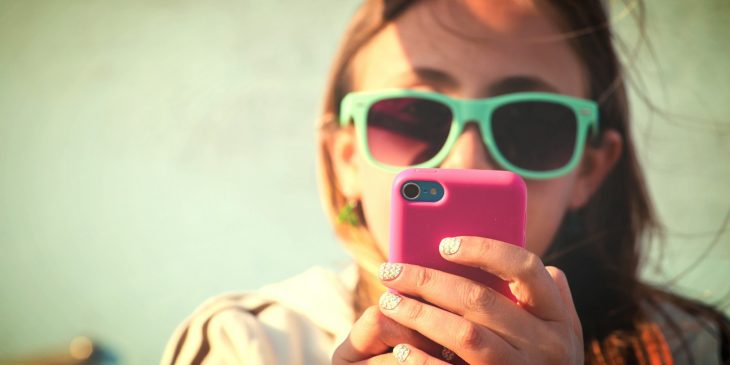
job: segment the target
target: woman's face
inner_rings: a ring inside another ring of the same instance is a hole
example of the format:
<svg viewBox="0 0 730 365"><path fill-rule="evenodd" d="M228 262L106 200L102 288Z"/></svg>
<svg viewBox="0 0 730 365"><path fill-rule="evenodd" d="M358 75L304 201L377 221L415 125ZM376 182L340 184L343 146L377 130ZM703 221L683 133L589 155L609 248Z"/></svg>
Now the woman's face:
<svg viewBox="0 0 730 365"><path fill-rule="evenodd" d="M586 98L588 94L586 70L565 40L531 43L530 39L545 38L562 32L549 16L546 8L531 1L432 0L417 2L373 38L355 57L352 65L353 89L357 91L393 88L407 88L434 91L460 98L481 98L518 91L545 91ZM580 166L563 177L546 180L528 180L527 248L540 256L546 251L555 234L566 211L583 205L610 167L617 156L604 156L598 150L585 152ZM390 198L391 184L395 175L382 170L366 161L354 137L354 127L338 131L332 152L340 189L349 199L360 200L368 226L383 253L388 253ZM477 126L471 122L441 166L448 168L497 169L484 145ZM609 136L609 146L615 138L621 137Z"/></svg>

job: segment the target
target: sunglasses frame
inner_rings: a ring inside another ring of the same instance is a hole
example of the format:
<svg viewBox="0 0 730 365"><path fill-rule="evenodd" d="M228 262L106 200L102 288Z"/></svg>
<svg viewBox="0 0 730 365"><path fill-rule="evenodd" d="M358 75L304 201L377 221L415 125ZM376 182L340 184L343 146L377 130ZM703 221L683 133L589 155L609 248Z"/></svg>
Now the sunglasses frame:
<svg viewBox="0 0 730 365"><path fill-rule="evenodd" d="M558 177L568 173L578 164L585 145L588 129L594 137L599 134L598 105L594 101L572 97L560 94L541 92L521 92L480 99L457 99L440 93L406 89L379 90L350 92L343 99L340 106L340 125L345 126L354 121L356 137L367 160L376 166L390 172L398 172L408 168L437 168L446 158L467 125L473 121L479 125L483 140L489 153L500 166L527 179L548 179ZM495 142L491 127L493 112L499 107L513 103L528 101L552 102L569 108L575 115L577 123L576 141L573 153L568 163L560 168L546 171L537 171L525 169L514 165L504 157ZM436 101L449 107L453 116L448 136L444 145L434 157L422 163L411 166L394 166L383 163L374 158L367 143L367 115L372 105L387 98L413 97Z"/></svg>

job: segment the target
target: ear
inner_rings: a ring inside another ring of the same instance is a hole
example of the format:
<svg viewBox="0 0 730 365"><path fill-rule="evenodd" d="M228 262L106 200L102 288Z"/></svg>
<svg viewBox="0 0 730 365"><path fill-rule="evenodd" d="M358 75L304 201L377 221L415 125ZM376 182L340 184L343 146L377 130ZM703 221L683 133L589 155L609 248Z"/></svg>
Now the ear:
<svg viewBox="0 0 730 365"><path fill-rule="evenodd" d="M358 178L359 169L357 163L358 159L356 141L354 127L351 126L337 129L331 141L330 150L334 172L337 183L337 187L348 200L356 200L360 199L360 181Z"/></svg>
<svg viewBox="0 0 730 365"><path fill-rule="evenodd" d="M578 209L584 206L590 199L594 192L598 189L605 178L615 165L621 156L623 144L623 140L620 134L616 131L612 129L606 129L600 137L600 142L597 147L589 146L585 148L584 154L577 171L577 179L573 191L569 206L571 210Z"/></svg>

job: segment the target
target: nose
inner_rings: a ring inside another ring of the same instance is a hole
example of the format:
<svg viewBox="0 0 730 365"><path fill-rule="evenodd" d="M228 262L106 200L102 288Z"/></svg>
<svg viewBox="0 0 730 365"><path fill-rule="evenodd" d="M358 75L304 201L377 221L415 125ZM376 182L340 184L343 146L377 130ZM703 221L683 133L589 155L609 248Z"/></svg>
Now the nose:
<svg viewBox="0 0 730 365"><path fill-rule="evenodd" d="M474 169L496 169L496 165L490 155L484 143L478 127L475 123L469 123L459 137L448 155L440 167L445 168Z"/></svg>

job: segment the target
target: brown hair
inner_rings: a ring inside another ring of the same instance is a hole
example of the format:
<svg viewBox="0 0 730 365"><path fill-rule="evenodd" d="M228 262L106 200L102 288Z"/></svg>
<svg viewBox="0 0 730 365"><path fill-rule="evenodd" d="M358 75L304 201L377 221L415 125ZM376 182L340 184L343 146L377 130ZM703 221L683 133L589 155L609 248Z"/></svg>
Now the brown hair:
<svg viewBox="0 0 730 365"><path fill-rule="evenodd" d="M647 308L665 313L661 303L670 302L692 315L707 317L719 324L725 337L730 332L727 318L712 308L650 287L640 282L638 268L642 261L642 243L650 236L662 233L654 213L642 172L637 159L629 126L629 108L622 67L615 50L606 10L600 0L571 1L549 0L549 4L564 31L564 35L588 71L589 98L600 102L601 130L613 129L622 136L624 143L620 159L588 203L578 211L568 212L549 250L543 258L546 265L554 265L563 270L568 278L583 329L587 363L604 364L645 363L672 363L661 331L646 318ZM380 288L373 275L376 265L384 260L368 230L361 210L357 210L361 225L353 226L338 223L337 215L347 201L338 188L329 153L328 143L336 124L340 99L350 90L349 64L356 54L368 41L416 0L367 0L355 14L345 34L331 69L321 111L319 142L319 167L323 204L338 234L358 262L361 280L357 287L354 306L359 312ZM643 3L637 3L639 21L643 16ZM672 319L665 314L668 323L673 324ZM685 349L690 361L689 350L685 343Z"/></svg>

